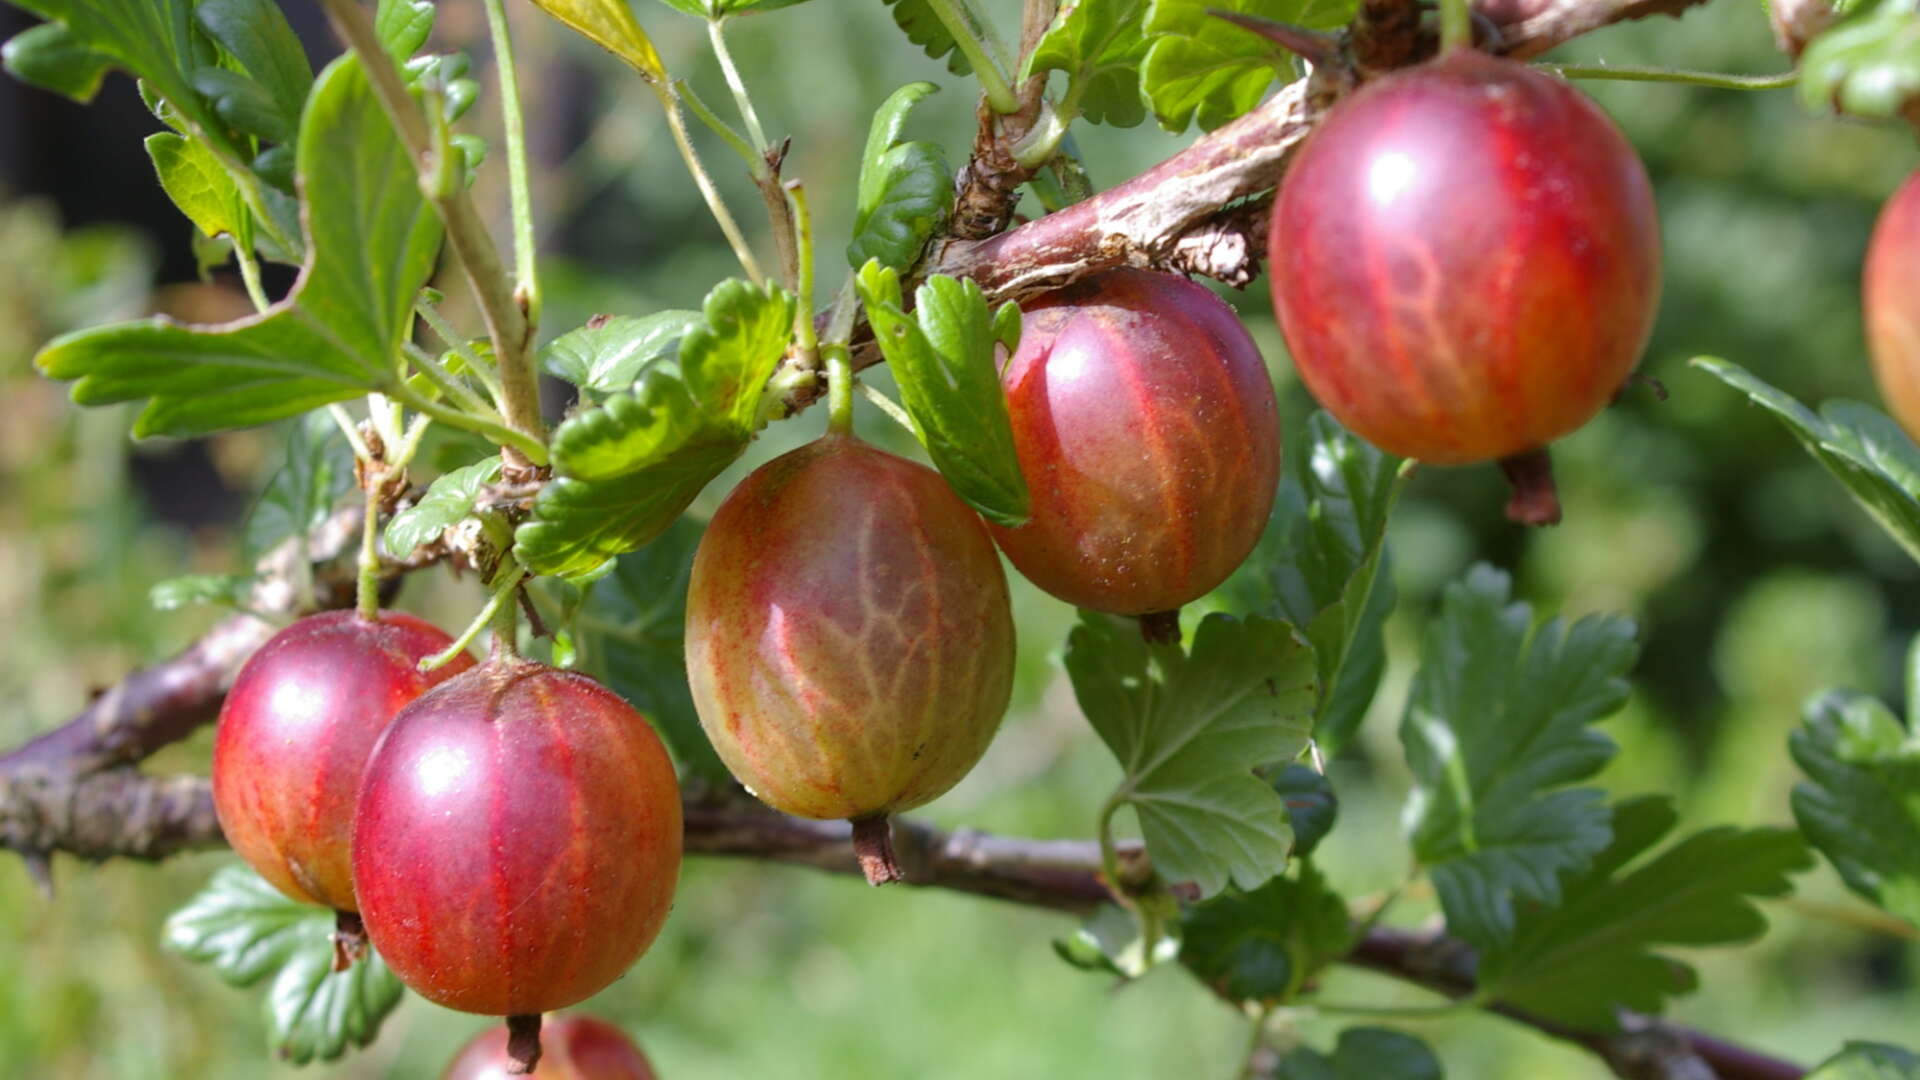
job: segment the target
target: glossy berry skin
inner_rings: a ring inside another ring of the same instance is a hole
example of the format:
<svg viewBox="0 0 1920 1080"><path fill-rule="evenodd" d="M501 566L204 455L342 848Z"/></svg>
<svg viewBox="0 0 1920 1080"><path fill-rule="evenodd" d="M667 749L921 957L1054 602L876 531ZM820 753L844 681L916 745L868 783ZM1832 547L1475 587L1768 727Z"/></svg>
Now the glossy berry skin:
<svg viewBox="0 0 1920 1080"><path fill-rule="evenodd" d="M216 814L231 845L256 871L292 899L350 912L356 910L349 850L355 801L367 758L393 716L427 690L475 666L466 654L428 674L417 671L417 662L452 645L452 639L431 624L405 613L384 612L373 622L350 611L334 611L304 618L275 635L248 660L237 676L220 714L213 755L212 784Z"/></svg>
<svg viewBox="0 0 1920 1080"><path fill-rule="evenodd" d="M1031 519L1018 528L989 525L995 538L1019 571L1044 590L1076 606L1131 616L1173 610L1215 588L1248 556L1266 526L1280 467L1280 430L1272 385L1259 350L1227 305L1206 288L1175 275L1121 269L1043 296L1025 305L1020 346L1003 374L1018 457L1031 494Z"/></svg>
<svg viewBox="0 0 1920 1080"><path fill-rule="evenodd" d="M1863 304L1869 350L1880 391L1887 406L1911 436L1920 439L1920 172L1914 173L1883 207L1870 242L1863 273Z"/></svg>
<svg viewBox="0 0 1920 1080"><path fill-rule="evenodd" d="M656 1080L656 1075L646 1057L620 1028L597 1018L580 1014L548 1017L541 1029L542 1056L531 1076L538 1080ZM462 1048L443 1074L442 1080L507 1080L511 1076L507 1051L508 1033L504 1026L493 1026L479 1034Z"/></svg>
<svg viewBox="0 0 1920 1080"><path fill-rule="evenodd" d="M1598 107L1563 81L1515 62L1457 49L1437 60L1372 81L1337 106L1308 139L1286 174L1272 216L1270 271L1276 311L1299 373L1318 401L1351 430L1390 452L1440 465L1503 459L1537 449L1583 425L1619 391L1639 358L1653 324L1661 277L1656 209L1645 169L1625 138Z"/></svg>
<svg viewBox="0 0 1920 1080"><path fill-rule="evenodd" d="M735 777L764 802L786 812L817 819L870 817L922 805L953 787L985 752L1010 699L1015 635L1004 572L979 519L936 472L843 435L829 435L759 467L731 493L709 523L693 564L688 596L686 655L695 704L710 740Z"/></svg>
<svg viewBox="0 0 1920 1080"><path fill-rule="evenodd" d="M462 1011L504 1016L534 1014L567 1007L597 992L624 973L654 939L672 904L682 850L681 806L675 771L647 721L622 699L586 676L514 659L495 659L428 693L398 715L368 762L354 829L353 860L362 918L374 947L404 982L429 1000Z"/></svg>

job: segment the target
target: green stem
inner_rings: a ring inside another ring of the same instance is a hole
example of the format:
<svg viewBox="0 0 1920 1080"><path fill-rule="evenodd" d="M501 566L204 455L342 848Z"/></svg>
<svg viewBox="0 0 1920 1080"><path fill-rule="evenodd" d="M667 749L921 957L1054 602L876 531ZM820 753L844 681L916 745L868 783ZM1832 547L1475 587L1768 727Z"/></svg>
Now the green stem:
<svg viewBox="0 0 1920 1080"><path fill-rule="evenodd" d="M828 429L831 434L851 435L854 375L850 352L844 345L833 343L821 349L828 373Z"/></svg>
<svg viewBox="0 0 1920 1080"><path fill-rule="evenodd" d="M362 438L357 425L341 404L335 403L327 406L329 414L343 434L356 459L364 461L372 459L370 449Z"/></svg>
<svg viewBox="0 0 1920 1080"><path fill-rule="evenodd" d="M530 190L529 158L512 44L503 0L484 0L499 73L503 124L507 149L510 195L515 233L516 293L525 312L531 338L537 328L542 308L542 296L537 273L537 237Z"/></svg>
<svg viewBox="0 0 1920 1080"><path fill-rule="evenodd" d="M431 419L424 415L414 417L401 441L398 451L389 456L389 467L395 470L405 468L413 460L422 442L425 433L431 423Z"/></svg>
<svg viewBox="0 0 1920 1080"><path fill-rule="evenodd" d="M1041 115L1033 128L1012 146L1012 155L1019 164L1028 169L1038 169L1051 159L1069 130L1072 123L1080 114L1077 95L1071 95L1058 105L1043 104Z"/></svg>
<svg viewBox="0 0 1920 1080"><path fill-rule="evenodd" d="M257 311L263 312L272 305L264 291L259 263L253 251L236 240L233 245L234 256L247 294Z"/></svg>
<svg viewBox="0 0 1920 1080"><path fill-rule="evenodd" d="M762 285L764 277L736 222L702 164L690 140L676 89L670 85L656 82L650 83L660 101L676 146L687 168L734 253L743 270L754 285Z"/></svg>
<svg viewBox="0 0 1920 1080"><path fill-rule="evenodd" d="M1238 1077L1242 1080L1258 1080L1258 1055L1265 1045L1265 1037L1266 1027L1276 1010L1276 1005L1268 1004L1262 1006L1256 1016L1251 1017L1251 1028Z"/></svg>
<svg viewBox="0 0 1920 1080"><path fill-rule="evenodd" d="M712 110L689 84L682 80L675 83L676 92L690 111L746 162L750 173L764 173L766 169L765 159L753 149L744 136L716 114Z"/></svg>
<svg viewBox="0 0 1920 1080"><path fill-rule="evenodd" d="M901 405L895 402L884 393L871 385L861 382L859 388L863 395L873 404L909 432L914 432L914 426L909 415Z"/></svg>
<svg viewBox="0 0 1920 1080"><path fill-rule="evenodd" d="M1004 115L1019 111L1019 101L998 64L989 54L974 21L958 0L927 0L928 5L953 37L973 68L993 110Z"/></svg>
<svg viewBox="0 0 1920 1080"><path fill-rule="evenodd" d="M481 435L498 445L514 448L535 466L547 465L549 458L547 447L541 442L516 429L463 412L432 401L401 381L388 389L389 393L415 410L437 421Z"/></svg>
<svg viewBox="0 0 1920 1080"><path fill-rule="evenodd" d="M1113 819L1124 802L1121 791L1116 790L1103 806L1099 815L1097 833L1100 847L1102 871L1107 880L1108 887L1116 898L1126 903L1125 894L1121 884L1121 873L1116 844L1113 833Z"/></svg>
<svg viewBox="0 0 1920 1080"><path fill-rule="evenodd" d="M1704 71L1651 67L1627 67L1539 64L1540 69L1568 78L1604 79L1630 81L1681 83L1733 90L1767 90L1791 87L1797 83L1799 74L1795 71L1764 75L1738 75Z"/></svg>
<svg viewBox="0 0 1920 1080"><path fill-rule="evenodd" d="M485 386L498 406L503 396L499 380L493 365L478 354L464 336L459 333L431 301L423 296L415 302L415 310L447 347L457 353Z"/></svg>
<svg viewBox="0 0 1920 1080"><path fill-rule="evenodd" d="M492 652L495 658L517 658L519 654L518 644L519 610L517 594L527 574L508 554L496 581L496 589L490 603L492 610Z"/></svg>
<svg viewBox="0 0 1920 1080"><path fill-rule="evenodd" d="M525 571L508 557L495 577L490 597L479 613L447 649L421 660L417 669L423 672L432 671L449 663L467 650L482 630L494 625L500 608L509 601L525 576Z"/></svg>
<svg viewBox="0 0 1920 1080"><path fill-rule="evenodd" d="M1458 47L1471 47L1473 40L1470 0L1439 0L1440 24L1440 51L1444 53Z"/></svg>
<svg viewBox="0 0 1920 1080"><path fill-rule="evenodd" d="M377 538L381 482L385 473L370 469L366 472L367 486L356 587L357 612L364 621L376 621L379 614L379 563Z"/></svg>
<svg viewBox="0 0 1920 1080"><path fill-rule="evenodd" d="M408 345L408 355L414 365L447 396L448 400L466 412L482 417L497 416L497 412L462 383L426 350Z"/></svg>
<svg viewBox="0 0 1920 1080"><path fill-rule="evenodd" d="M724 37L723 18L717 17L708 20L709 39L755 148L762 151L768 148L769 144L745 85L732 58Z"/></svg>
<svg viewBox="0 0 1920 1080"><path fill-rule="evenodd" d="M791 207L796 248L796 293L799 300L796 310L794 330L803 353L811 361L817 350L817 339L812 315L815 284L814 241L809 202L802 182L795 181L786 185L786 196Z"/></svg>

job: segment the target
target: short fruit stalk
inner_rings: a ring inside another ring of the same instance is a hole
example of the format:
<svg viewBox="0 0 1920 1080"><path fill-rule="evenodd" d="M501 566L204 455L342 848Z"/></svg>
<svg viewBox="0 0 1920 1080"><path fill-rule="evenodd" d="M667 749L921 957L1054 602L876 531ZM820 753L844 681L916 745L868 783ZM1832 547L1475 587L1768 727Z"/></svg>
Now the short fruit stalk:
<svg viewBox="0 0 1920 1080"><path fill-rule="evenodd" d="M213 751L212 784L215 809L224 833L238 853L267 880L294 900L331 907L347 916L358 911L349 851L356 800L368 757L394 716L426 691L473 667L474 661L463 652L430 674L417 671L417 662L452 645L446 633L411 615L388 611L369 621L348 610L308 616L275 635L242 667L223 705Z"/></svg>
<svg viewBox="0 0 1920 1080"><path fill-rule="evenodd" d="M1003 373L1016 449L1031 497L1031 519L1017 528L988 526L1019 572L1047 592L1083 608L1139 617L1150 639L1178 638L1177 609L1217 587L1246 559L1264 531L1276 492L1282 451L1275 395L1260 351L1227 305L1208 289L1175 275L1122 269L1043 296L1025 305L1020 347Z"/></svg>
<svg viewBox="0 0 1920 1080"><path fill-rule="evenodd" d="M539 1013L565 1008L603 989L628 969L658 934L672 903L682 852L681 803L673 766L648 722L615 694L583 675L512 658L490 661L425 695L397 716L368 763L354 828L353 869L368 937L397 975L423 997L449 1008L509 1018L510 1049L527 1069L538 1055Z"/></svg>
<svg viewBox="0 0 1920 1080"><path fill-rule="evenodd" d="M619 1027L594 1017L583 1015L557 1015L545 1019L542 1035L545 1050L531 1075L540 1080L656 1080L656 1074L644 1054ZM457 1053L440 1080L496 1080L515 1075L515 1064L508 1050L509 1034L504 1026L495 1026L480 1033Z"/></svg>
<svg viewBox="0 0 1920 1080"><path fill-rule="evenodd" d="M1639 158L1605 113L1565 82L1521 64L1461 48L1420 66L1379 78L1339 104L1303 145L1281 185L1272 217L1270 268L1275 307L1296 366L1315 398L1347 427L1387 451L1437 465L1500 461L1516 487L1508 516L1529 524L1553 524L1561 515L1545 453L1549 443L1581 427L1614 398L1630 376L1653 326L1660 282L1659 236L1651 186Z"/></svg>
<svg viewBox="0 0 1920 1080"><path fill-rule="evenodd" d="M760 467L734 490L712 518L693 563L687 611L686 652L690 682L702 724L723 761L748 790L776 809L812 819L850 819L867 878L877 884L902 878L890 848L887 815L925 804L954 786L983 755L1010 700L1015 634L1004 573L982 524L936 472L841 434L831 434Z"/></svg>

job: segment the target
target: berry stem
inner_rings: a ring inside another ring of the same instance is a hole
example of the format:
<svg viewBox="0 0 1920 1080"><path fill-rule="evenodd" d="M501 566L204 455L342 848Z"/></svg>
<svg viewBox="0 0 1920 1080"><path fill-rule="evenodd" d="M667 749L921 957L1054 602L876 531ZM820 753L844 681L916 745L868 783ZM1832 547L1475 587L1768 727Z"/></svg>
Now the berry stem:
<svg viewBox="0 0 1920 1080"><path fill-rule="evenodd" d="M827 367L829 408L828 429L831 434L850 435L852 431L854 374L850 354L846 347L835 343L821 349Z"/></svg>
<svg viewBox="0 0 1920 1080"><path fill-rule="evenodd" d="M1514 522L1534 526L1556 525L1562 520L1562 510L1558 499L1549 453L1544 447L1501 459L1499 464L1514 491L1506 507L1506 516Z"/></svg>
<svg viewBox="0 0 1920 1080"><path fill-rule="evenodd" d="M1439 0L1440 24L1440 50L1443 54L1457 47L1472 47L1473 37L1472 16L1469 0Z"/></svg>
<svg viewBox="0 0 1920 1080"><path fill-rule="evenodd" d="M852 843L862 871L870 884L876 886L905 881L905 876L897 863L892 843L891 818L886 813L852 820Z"/></svg>
<svg viewBox="0 0 1920 1080"><path fill-rule="evenodd" d="M1138 618L1143 639L1150 644L1163 645L1178 645L1181 639L1180 613L1178 609L1151 613L1141 614Z"/></svg>
<svg viewBox="0 0 1920 1080"><path fill-rule="evenodd" d="M509 1016L505 1019L509 1035L507 1049L509 1059L506 1071L510 1075L527 1075L533 1073L542 1055L540 1036L542 1017L538 1013Z"/></svg>
<svg viewBox="0 0 1920 1080"><path fill-rule="evenodd" d="M378 525L382 491L387 474L378 462L367 461L364 467L366 489L361 541L358 559L356 587L356 609L360 618L369 622L378 621L380 597L379 598L380 565L378 551Z"/></svg>
<svg viewBox="0 0 1920 1080"><path fill-rule="evenodd" d="M336 915L336 928L332 936L334 951L332 971L337 974L345 971L366 955L369 943L363 922L356 912L338 911Z"/></svg>

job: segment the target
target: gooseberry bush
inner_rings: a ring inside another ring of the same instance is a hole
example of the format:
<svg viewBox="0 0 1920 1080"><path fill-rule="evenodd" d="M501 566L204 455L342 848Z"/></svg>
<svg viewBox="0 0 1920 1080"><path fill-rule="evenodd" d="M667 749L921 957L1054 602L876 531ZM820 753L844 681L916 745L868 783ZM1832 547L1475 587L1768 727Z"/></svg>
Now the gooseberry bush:
<svg viewBox="0 0 1920 1080"><path fill-rule="evenodd" d="M44 878L51 854L152 859L226 842L242 857L167 922L168 945L240 987L263 983L272 1054L304 1064L368 1045L405 994L496 1018L446 1076L654 1077L625 1032L572 1009L623 976L643 979L687 854L751 855L1059 910L1064 963L1118 982L1177 967L1250 1023L1245 1077L1415 1079L1442 1075L1437 1054L1387 1010L1323 998L1322 973L1349 963L1426 987L1438 1002L1412 1018L1483 1009L1586 1047L1620 1077L1920 1077L1912 1050L1855 1042L1809 1070L1659 1018L1698 978L1671 949L1749 943L1767 928L1759 906L1824 858L1860 897L1920 934L1920 774L1912 725L1861 694L1820 696L1786 749L1804 771L1789 824L1729 822L1688 833L1665 793L1612 798L1593 782L1617 750L1598 726L1627 702L1640 632L1625 616L1541 614L1485 563L1448 588L1428 624L1398 724L1410 785L1397 835L1336 828L1340 795L1324 764L1352 748L1384 678L1383 625L1398 603L1386 537L1402 486L1417 467L1500 465L1516 526L1582 527L1554 489L1548 449L1628 391L1659 307L1662 249L1653 188L1630 142L1571 79L1616 76L1766 90L1798 81L1810 106L1892 124L1920 116L1912 4L1799 4L1775 13L1794 76L1550 67L1531 58L1577 35L1698 2L1391 0L1026 0L1017 27L960 0L885 0L906 38L979 99L977 131L923 132L913 113L935 83L899 87L873 113L854 191L811 190L788 152L809 136L769 137L725 36L735 19L835 19L831 5L785 0L532 0L532 5L620 59L654 98L712 221L739 265L693 309L607 312L579 326L549 326L507 0L321 0L341 52L319 71L271 0L13 0L46 20L4 47L14 77L85 102L107 77L133 76L160 129L145 148L209 261L235 268L256 311L215 326L153 318L82 329L44 344L36 363L82 406L139 402L132 436L185 438L280 423L289 437L253 565L167 583L158 599L237 609L189 651L136 672L68 725L0 757L0 838ZM1022 634L1007 570L1081 611L1056 653L1079 710L1118 766L1112 787L1084 792L1085 839L1033 841L938 830L905 814L943 796L983 760L1009 706ZM1725 360L1696 364L1773 414L1908 553L1920 560L1920 449L1882 412L1844 401L1815 412ZM1891 202L1865 268L1867 340L1890 408L1913 428L1920 405L1920 176ZM1158 167L1095 191L1073 131L1153 122L1191 141ZM1326 845L1410 848L1413 875L1385 896L1347 896L1314 857ZM394 608L399 581L441 566L475 580L470 624L441 629ZM732 101L704 101L644 27L702 19ZM146 776L133 766L218 715L210 779ZM1264 355L1213 281L1244 289L1266 275L1288 355ZM436 18L471 5L490 28L491 64L434 49ZM811 438L720 493L707 490L773 424ZM1324 410L1282 424L1271 371L1289 362ZM505 173L511 233L491 232L472 185L491 169ZM764 204L747 214L712 183L717 169L744 170ZM1298 1018L1366 1016L1325 1045L1302 1044ZM854 208L850 236L816 236L814 208L833 198ZM435 474L420 453L435 432L471 453ZM1396 903L1415 892L1437 901L1437 922L1397 921ZM467 112L480 94L498 95L500 130L483 134ZM268 291L268 263L298 269L283 296ZM861 380L884 363L898 397Z"/></svg>

